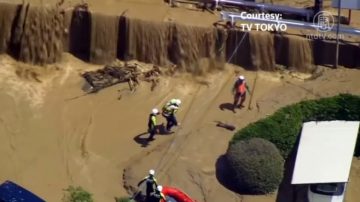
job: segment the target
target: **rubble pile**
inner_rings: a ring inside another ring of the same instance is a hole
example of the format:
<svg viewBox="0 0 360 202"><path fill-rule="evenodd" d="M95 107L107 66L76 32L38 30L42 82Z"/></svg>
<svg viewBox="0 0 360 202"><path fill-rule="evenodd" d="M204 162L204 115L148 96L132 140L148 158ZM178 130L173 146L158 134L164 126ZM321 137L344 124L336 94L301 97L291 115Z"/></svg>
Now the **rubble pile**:
<svg viewBox="0 0 360 202"><path fill-rule="evenodd" d="M135 62L130 63L126 62L115 61L112 64L106 65L101 69L94 71L89 71L82 74L82 76L87 82L91 87L91 93L95 93L102 89L121 83L128 82L131 91L136 90L136 87L140 84L139 80L150 82L152 83L151 90L153 90L159 82L159 77L162 73L159 67L154 65L151 69L146 69L141 65Z"/></svg>

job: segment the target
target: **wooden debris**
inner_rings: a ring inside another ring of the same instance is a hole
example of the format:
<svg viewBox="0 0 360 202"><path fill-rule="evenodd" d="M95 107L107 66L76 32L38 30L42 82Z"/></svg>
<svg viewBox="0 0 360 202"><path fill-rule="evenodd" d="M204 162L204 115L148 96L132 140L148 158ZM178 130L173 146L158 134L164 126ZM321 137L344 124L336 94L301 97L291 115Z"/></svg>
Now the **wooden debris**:
<svg viewBox="0 0 360 202"><path fill-rule="evenodd" d="M144 80L148 82L151 82L152 83L151 87L151 91L153 91L159 82L159 76L163 74L162 73L159 67L154 65L152 69L146 72L144 72Z"/></svg>
<svg viewBox="0 0 360 202"><path fill-rule="evenodd" d="M136 63L123 63L117 61L109 65L107 65L103 68L95 71L85 72L82 76L89 84L92 88L91 93L96 92L107 87L121 83L127 82L131 91L133 92L137 89L135 88L140 84L139 80L143 80L152 83L151 90L153 90L159 82L159 77L162 73L159 67L155 66L150 70L146 71L142 70L141 66Z"/></svg>
<svg viewBox="0 0 360 202"><path fill-rule="evenodd" d="M224 128L232 131L236 129L236 127L232 125L223 123L219 121L219 123L218 121L216 126Z"/></svg>

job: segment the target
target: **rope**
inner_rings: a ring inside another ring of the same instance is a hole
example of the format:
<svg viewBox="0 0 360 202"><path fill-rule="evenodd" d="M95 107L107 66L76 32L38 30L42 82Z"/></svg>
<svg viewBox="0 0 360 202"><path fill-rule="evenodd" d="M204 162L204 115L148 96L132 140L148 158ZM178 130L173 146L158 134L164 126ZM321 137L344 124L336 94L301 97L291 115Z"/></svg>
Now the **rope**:
<svg viewBox="0 0 360 202"><path fill-rule="evenodd" d="M235 54L242 43L245 37L248 33L247 31L243 36L242 38L233 52L231 56L228 60L227 63L229 63L232 59Z"/></svg>

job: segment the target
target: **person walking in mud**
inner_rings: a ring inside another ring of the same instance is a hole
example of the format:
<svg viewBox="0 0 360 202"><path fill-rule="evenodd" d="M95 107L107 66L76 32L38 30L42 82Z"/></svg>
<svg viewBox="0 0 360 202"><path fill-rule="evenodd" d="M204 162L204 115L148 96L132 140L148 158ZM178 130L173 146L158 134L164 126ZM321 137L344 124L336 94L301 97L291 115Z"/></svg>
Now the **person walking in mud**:
<svg viewBox="0 0 360 202"><path fill-rule="evenodd" d="M171 128L174 126L178 126L179 124L177 121L175 114L179 108L179 107L181 104L181 100L179 99L173 99L165 105L162 110L162 114L165 119L166 119L167 123L166 128L166 132L169 133L171 132Z"/></svg>
<svg viewBox="0 0 360 202"><path fill-rule="evenodd" d="M148 123L148 128L149 138L146 140L150 141L154 140L154 135L156 134L157 130L157 115L159 115L159 110L155 108L153 109L152 110L152 111L149 116Z"/></svg>
<svg viewBox="0 0 360 202"><path fill-rule="evenodd" d="M146 197L145 201L147 202L152 200L152 196L155 191L155 189L158 185L157 186L157 181L155 177L155 170L151 169L150 171L149 169L149 175L147 176L142 180L138 183L138 187L140 187L142 183L146 182Z"/></svg>
<svg viewBox="0 0 360 202"><path fill-rule="evenodd" d="M241 108L245 106L243 104L246 98L246 91L250 92L249 86L247 84L243 75L241 75L241 77L240 75L234 84L233 89L234 98L233 109L234 113L235 112L236 107ZM240 99L240 104L238 104L239 102Z"/></svg>

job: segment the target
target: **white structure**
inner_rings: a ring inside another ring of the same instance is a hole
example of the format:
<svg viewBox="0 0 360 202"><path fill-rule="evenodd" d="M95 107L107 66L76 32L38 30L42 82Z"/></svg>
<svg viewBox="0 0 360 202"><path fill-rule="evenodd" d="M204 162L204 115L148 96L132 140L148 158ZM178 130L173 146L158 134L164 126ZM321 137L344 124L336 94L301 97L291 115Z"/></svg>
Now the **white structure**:
<svg viewBox="0 0 360 202"><path fill-rule="evenodd" d="M325 121L323 122L308 122L303 124L293 175L292 180L292 184L309 184L311 185L308 192L309 202L315 202L319 201L343 202L344 195L350 172L353 155L359 129L359 121Z"/></svg>

